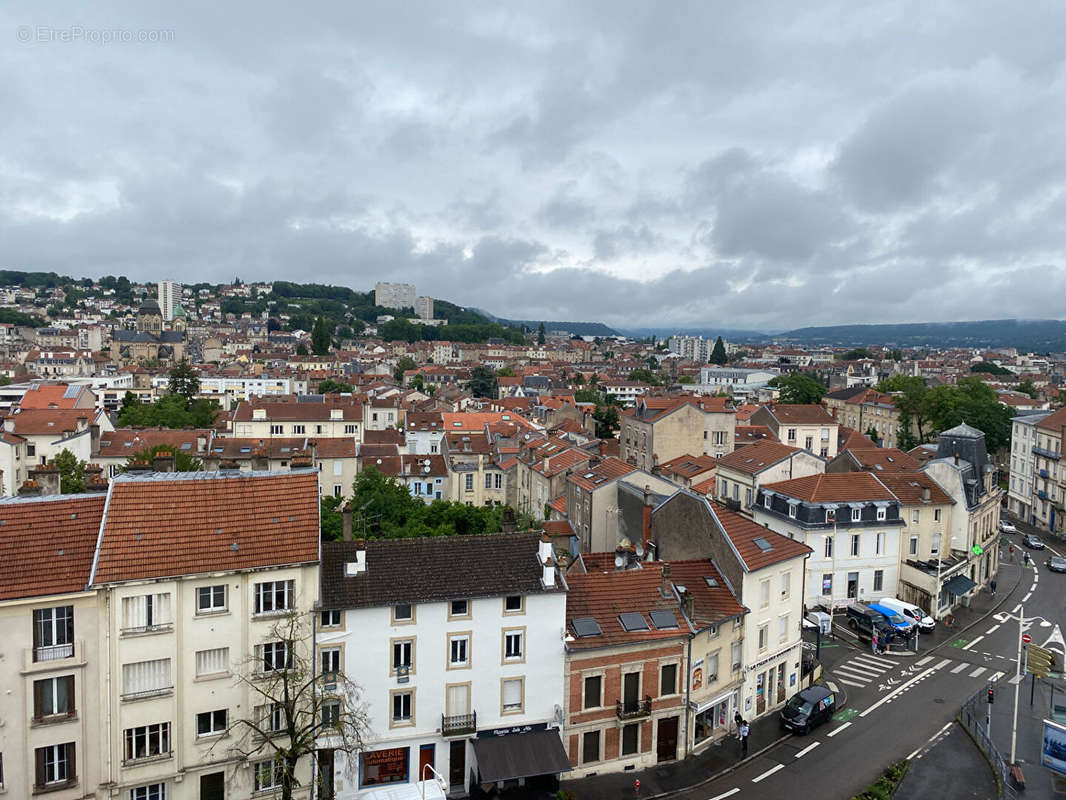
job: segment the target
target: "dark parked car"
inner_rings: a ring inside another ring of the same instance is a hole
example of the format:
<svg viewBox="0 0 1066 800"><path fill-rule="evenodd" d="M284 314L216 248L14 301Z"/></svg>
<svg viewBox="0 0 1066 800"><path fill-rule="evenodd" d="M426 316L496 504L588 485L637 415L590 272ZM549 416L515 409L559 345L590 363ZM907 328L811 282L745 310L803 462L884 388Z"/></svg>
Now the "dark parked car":
<svg viewBox="0 0 1066 800"><path fill-rule="evenodd" d="M1053 556L1044 563L1048 570L1061 573L1066 573L1066 559L1058 556Z"/></svg>
<svg viewBox="0 0 1066 800"><path fill-rule="evenodd" d="M813 728L829 720L836 710L834 693L823 686L816 685L803 690L792 697L781 711L780 721L783 728L803 734L809 733Z"/></svg>
<svg viewBox="0 0 1066 800"><path fill-rule="evenodd" d="M893 629L888 619L882 614L861 603L853 603L846 608L846 624L862 639L869 640L872 636L872 631L876 628L880 636L891 633Z"/></svg>
<svg viewBox="0 0 1066 800"><path fill-rule="evenodd" d="M1022 542L1024 546L1030 549L1035 549L1040 550L1045 548L1044 543L1037 537L1034 535L1028 534L1022 537Z"/></svg>

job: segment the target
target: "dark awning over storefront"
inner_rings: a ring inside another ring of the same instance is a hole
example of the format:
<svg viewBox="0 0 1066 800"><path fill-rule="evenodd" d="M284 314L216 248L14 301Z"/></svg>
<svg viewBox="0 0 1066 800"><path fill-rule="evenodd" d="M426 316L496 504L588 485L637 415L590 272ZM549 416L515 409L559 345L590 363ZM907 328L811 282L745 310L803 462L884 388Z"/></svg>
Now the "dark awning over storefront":
<svg viewBox="0 0 1066 800"><path fill-rule="evenodd" d="M950 593L956 595L962 595L974 588L977 585L976 582L963 575L958 575L953 577L944 584L944 589Z"/></svg>
<svg viewBox="0 0 1066 800"><path fill-rule="evenodd" d="M571 767L559 736L554 729L475 739L473 744L477 760L481 783L487 783L570 771Z"/></svg>

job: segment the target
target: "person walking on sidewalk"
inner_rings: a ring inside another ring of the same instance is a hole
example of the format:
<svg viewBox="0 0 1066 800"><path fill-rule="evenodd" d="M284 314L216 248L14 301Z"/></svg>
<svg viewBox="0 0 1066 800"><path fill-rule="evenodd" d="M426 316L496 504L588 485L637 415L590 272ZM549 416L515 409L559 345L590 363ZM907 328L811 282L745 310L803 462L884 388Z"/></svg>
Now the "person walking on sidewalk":
<svg viewBox="0 0 1066 800"><path fill-rule="evenodd" d="M993 596L996 594L997 584L996 580L992 579L990 582L990 589Z"/></svg>
<svg viewBox="0 0 1066 800"><path fill-rule="evenodd" d="M1012 543L1009 547L1008 552L1011 563L1014 563L1015 548Z"/></svg>
<svg viewBox="0 0 1066 800"><path fill-rule="evenodd" d="M736 728L738 736L739 738L739 732L740 728L744 721L744 720L738 709L734 715L734 721Z"/></svg>
<svg viewBox="0 0 1066 800"><path fill-rule="evenodd" d="M750 731L749 726L747 721L742 719L739 730L739 736L741 744L742 758L746 758L748 753L748 739Z"/></svg>

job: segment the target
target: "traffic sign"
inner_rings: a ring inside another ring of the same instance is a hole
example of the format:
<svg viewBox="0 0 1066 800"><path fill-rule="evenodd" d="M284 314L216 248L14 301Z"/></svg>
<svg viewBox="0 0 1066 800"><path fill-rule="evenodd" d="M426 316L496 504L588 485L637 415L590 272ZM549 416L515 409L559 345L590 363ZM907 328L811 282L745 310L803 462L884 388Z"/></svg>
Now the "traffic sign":
<svg viewBox="0 0 1066 800"><path fill-rule="evenodd" d="M1032 640L1032 638L1030 634L1025 633L1024 635L1023 633L1021 638L1023 643L1029 644Z"/></svg>
<svg viewBox="0 0 1066 800"><path fill-rule="evenodd" d="M1042 678L1047 678L1055 662L1055 655L1053 651L1034 645L1030 645L1028 649L1028 656L1026 662L1027 671L1032 673Z"/></svg>

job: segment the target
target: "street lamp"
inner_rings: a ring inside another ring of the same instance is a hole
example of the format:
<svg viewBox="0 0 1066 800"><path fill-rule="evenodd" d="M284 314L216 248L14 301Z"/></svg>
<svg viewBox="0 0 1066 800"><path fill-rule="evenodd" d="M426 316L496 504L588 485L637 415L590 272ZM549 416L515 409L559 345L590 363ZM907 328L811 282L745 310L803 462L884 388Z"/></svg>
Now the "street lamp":
<svg viewBox="0 0 1066 800"><path fill-rule="evenodd" d="M442 792L447 793L448 785L446 779L429 763L423 765L420 775L421 800L425 800L426 769L432 772L436 779L436 781Z"/></svg>

